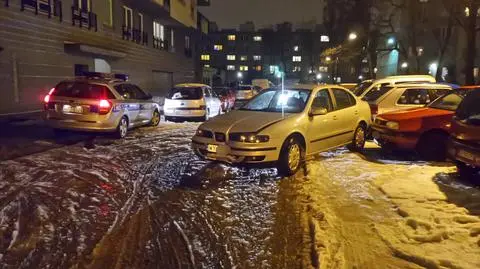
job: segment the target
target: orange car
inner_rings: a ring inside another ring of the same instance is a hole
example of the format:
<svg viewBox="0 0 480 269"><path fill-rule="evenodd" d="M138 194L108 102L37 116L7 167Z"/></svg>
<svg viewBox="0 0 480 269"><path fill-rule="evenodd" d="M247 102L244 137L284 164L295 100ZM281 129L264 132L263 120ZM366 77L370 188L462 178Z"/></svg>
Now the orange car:
<svg viewBox="0 0 480 269"><path fill-rule="evenodd" d="M451 159L455 160L459 174L463 177L469 178L480 171L480 89L469 93L467 96L459 106L454 117L453 118L451 130L451 136L448 148L448 154Z"/></svg>
<svg viewBox="0 0 480 269"><path fill-rule="evenodd" d="M434 160L438 161L445 160L447 152L447 143L451 132L450 128L452 118L457 108L469 90L475 88L471 87L463 87L437 99L427 106L420 108L415 108L382 114L376 118L372 127L372 134L376 142L383 147L390 147L408 150L416 150L422 158L429 160Z"/></svg>

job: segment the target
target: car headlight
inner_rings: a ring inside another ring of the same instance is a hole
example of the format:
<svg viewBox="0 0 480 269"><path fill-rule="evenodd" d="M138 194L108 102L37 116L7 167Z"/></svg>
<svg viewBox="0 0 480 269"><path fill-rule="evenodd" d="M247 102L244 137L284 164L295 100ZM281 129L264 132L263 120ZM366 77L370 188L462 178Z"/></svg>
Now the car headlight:
<svg viewBox="0 0 480 269"><path fill-rule="evenodd" d="M386 123L386 127L390 129L397 130L399 129L399 123L397 122L389 121Z"/></svg>
<svg viewBox="0 0 480 269"><path fill-rule="evenodd" d="M269 141L269 136L265 135L259 135L251 133L238 133L234 134L231 134L230 136L230 140L238 142L249 143L264 143Z"/></svg>
<svg viewBox="0 0 480 269"><path fill-rule="evenodd" d="M209 138L213 138L213 133L209 131L206 131L201 129L197 129L195 136Z"/></svg>

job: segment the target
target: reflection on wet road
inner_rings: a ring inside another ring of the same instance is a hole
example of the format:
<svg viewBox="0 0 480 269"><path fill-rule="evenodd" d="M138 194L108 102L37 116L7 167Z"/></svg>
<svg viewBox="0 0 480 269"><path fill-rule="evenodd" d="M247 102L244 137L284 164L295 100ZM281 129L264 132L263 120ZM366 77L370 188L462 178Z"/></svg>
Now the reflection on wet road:
<svg viewBox="0 0 480 269"><path fill-rule="evenodd" d="M302 171L292 178L278 178L275 169L243 169L201 161L191 152L189 142L197 124L163 124L159 127L135 130L124 142L101 138L0 163L0 262L3 268L419 268L422 264L399 253L385 238L387 233L395 231L402 219L388 199L373 183L379 179L386 181L396 174L421 172L422 166L413 167L407 162L392 166L379 160L375 154L368 154L375 162L342 149L327 153L308 161ZM438 166L435 171L447 171L450 167Z"/></svg>

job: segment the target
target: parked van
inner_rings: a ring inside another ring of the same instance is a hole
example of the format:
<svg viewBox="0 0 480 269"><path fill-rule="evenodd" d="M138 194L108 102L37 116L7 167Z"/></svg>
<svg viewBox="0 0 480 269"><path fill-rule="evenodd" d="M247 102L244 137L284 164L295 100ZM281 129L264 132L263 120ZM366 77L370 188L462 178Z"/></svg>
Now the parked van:
<svg viewBox="0 0 480 269"><path fill-rule="evenodd" d="M370 91L375 88L386 86L393 86L398 84L413 83L434 83L436 82L435 78L429 75L404 75L402 76L392 76L377 80L366 80L362 82L352 89L352 92L359 97L363 97Z"/></svg>

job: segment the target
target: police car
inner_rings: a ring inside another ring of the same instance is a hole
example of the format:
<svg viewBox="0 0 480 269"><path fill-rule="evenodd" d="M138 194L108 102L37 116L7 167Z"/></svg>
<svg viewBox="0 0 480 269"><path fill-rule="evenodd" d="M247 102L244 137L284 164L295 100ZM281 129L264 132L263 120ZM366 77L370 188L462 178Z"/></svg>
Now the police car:
<svg viewBox="0 0 480 269"><path fill-rule="evenodd" d="M44 118L48 126L57 131L63 130L105 132L112 132L119 138L124 138L127 134L128 130L134 127L147 125L156 126L160 123L160 106L152 100L152 96L133 84L128 82L126 75L97 73L86 73L85 76L77 77L72 80L64 80L50 90L44 99Z"/></svg>

